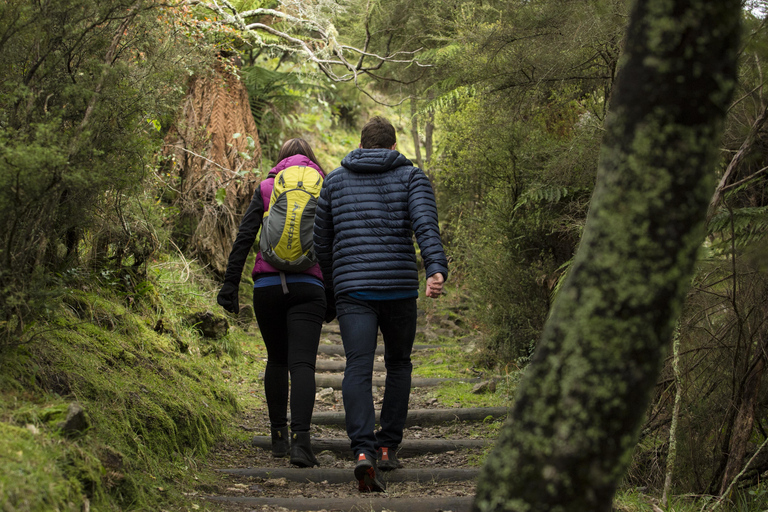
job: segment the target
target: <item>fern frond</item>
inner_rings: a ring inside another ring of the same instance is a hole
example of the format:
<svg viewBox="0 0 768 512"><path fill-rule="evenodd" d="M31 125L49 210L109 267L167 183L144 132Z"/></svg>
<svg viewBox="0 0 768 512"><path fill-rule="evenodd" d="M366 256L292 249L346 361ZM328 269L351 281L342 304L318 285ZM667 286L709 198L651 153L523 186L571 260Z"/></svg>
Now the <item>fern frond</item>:
<svg viewBox="0 0 768 512"><path fill-rule="evenodd" d="M733 243L740 248L764 239L768 233L768 207L745 207L731 210L720 209L707 225L708 234L713 242L713 249L725 249Z"/></svg>

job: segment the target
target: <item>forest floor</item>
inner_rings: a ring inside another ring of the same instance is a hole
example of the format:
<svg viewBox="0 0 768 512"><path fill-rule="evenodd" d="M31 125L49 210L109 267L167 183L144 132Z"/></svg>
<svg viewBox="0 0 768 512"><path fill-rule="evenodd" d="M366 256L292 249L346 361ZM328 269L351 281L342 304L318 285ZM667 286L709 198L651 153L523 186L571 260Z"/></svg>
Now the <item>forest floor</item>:
<svg viewBox="0 0 768 512"><path fill-rule="evenodd" d="M475 479L506 414L505 384L495 387L498 379L466 366L467 344L472 345L472 336L455 335L461 330L444 314L440 319L429 318L421 322L414 355L414 383L418 384L424 373L430 378L451 378L450 383L412 387L409 405L410 410L400 454L403 468L382 474L388 486L385 493L360 493L353 476L354 460L342 422L313 422L311 433L314 445L327 441L335 445L330 449L314 448L321 467L310 469L293 468L287 458L273 459L268 443L269 423L265 407L244 411L239 418L239 427L245 434L241 438L218 444L206 460L208 468L220 477L215 482L202 485L194 492L205 502L208 510L215 502L220 510L230 512L303 510L406 511L469 510L475 491ZM334 384L318 388L314 413L316 417L343 412L341 390ZM343 371L322 372L323 361L343 363L344 355L324 353L318 355L318 385L323 379L340 381ZM338 348L342 345L336 322L324 326L320 348ZM476 421L456 419L450 412L457 409L478 410L481 415ZM377 412L381 405L384 386L374 386L374 401ZM445 441L448 446L435 447L435 441ZM433 413L448 417L429 419ZM383 355L376 355L377 362L383 364ZM384 373L376 370L374 377L384 377ZM423 414L425 419L410 419ZM445 347L439 343L449 340Z"/></svg>

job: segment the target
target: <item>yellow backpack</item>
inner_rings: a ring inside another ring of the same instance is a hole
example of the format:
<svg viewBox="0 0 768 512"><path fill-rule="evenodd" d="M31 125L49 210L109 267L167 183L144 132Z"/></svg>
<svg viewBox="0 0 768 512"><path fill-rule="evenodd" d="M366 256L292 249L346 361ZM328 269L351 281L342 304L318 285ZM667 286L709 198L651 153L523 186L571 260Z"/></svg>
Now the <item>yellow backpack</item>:
<svg viewBox="0 0 768 512"><path fill-rule="evenodd" d="M259 246L263 259L277 269L290 272L300 272L306 270L316 263L316 257L313 246L313 229L317 202L323 182L322 176L313 168L304 166L291 166L281 171L276 175L268 209L264 212Z"/></svg>

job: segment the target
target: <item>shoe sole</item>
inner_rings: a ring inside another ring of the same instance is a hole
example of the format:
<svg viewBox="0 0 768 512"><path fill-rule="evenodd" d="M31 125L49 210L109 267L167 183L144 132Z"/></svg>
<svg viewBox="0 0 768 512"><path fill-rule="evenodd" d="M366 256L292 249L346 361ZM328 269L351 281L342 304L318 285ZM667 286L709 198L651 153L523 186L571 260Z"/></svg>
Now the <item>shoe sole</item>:
<svg viewBox="0 0 768 512"><path fill-rule="evenodd" d="M358 481L360 492L385 492L385 485L377 478L375 469L371 466L359 466L355 468L355 476Z"/></svg>

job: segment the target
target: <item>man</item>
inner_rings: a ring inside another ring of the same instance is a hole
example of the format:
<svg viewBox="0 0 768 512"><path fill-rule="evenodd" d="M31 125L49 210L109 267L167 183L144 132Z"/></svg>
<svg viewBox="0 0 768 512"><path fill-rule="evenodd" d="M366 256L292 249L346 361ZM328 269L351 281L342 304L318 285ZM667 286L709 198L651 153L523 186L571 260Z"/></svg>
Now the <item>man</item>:
<svg viewBox="0 0 768 512"><path fill-rule="evenodd" d="M319 199L314 230L314 246L327 284L333 284L337 314L346 356L346 367L342 387L347 432L356 462L355 473L361 492L384 491L385 485L377 471L399 468L396 452L402 439L410 392L412 366L410 357L415 337L419 278L413 239L415 233L426 271L426 296L434 298L440 295L448 274L447 261L440 238L435 197L429 181L424 173L396 150L395 128L383 117L373 117L362 129L360 146L342 159L341 166L326 177ZM385 348L386 384L380 419L381 430L374 432L375 416L372 394L372 372L379 328L383 337Z"/></svg>

